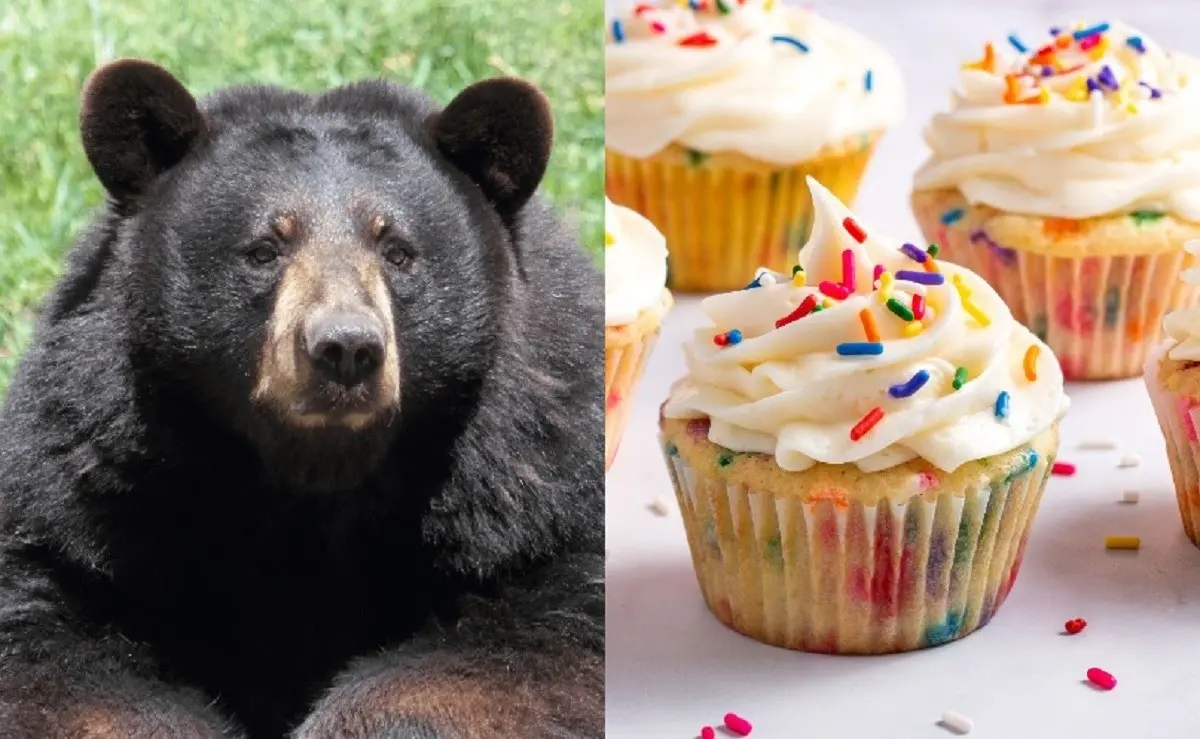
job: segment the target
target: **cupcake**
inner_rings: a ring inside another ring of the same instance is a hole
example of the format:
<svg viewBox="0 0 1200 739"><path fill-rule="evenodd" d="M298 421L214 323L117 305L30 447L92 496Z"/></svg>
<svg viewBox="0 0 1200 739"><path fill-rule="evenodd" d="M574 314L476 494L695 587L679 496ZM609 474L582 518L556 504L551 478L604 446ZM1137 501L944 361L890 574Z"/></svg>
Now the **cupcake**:
<svg viewBox="0 0 1200 739"><path fill-rule="evenodd" d="M1058 447L1058 423L1068 407L1061 372L1049 349L1014 318L985 280L908 243L900 246L865 227L829 191L810 178L816 223L793 276L762 271L749 289L709 297L702 306L712 324L698 330L685 347L688 375L675 384L660 413L661 441L681 510L700 588L710 609L725 625L763 642L800 650L841 654L898 652L932 646L962 637L989 622L1016 580L1030 527Z"/></svg>
<svg viewBox="0 0 1200 739"><path fill-rule="evenodd" d="M669 285L676 290L710 292L738 289L760 264L782 272L811 230L811 211L803 180L814 176L847 203L853 200L868 161L882 133L902 117L904 95L898 68L887 52L860 35L810 11L767 0L696 0L690 3L664 2L641 5L609 22L606 51L606 193L615 202L643 213L664 233L670 246Z"/></svg>
<svg viewBox="0 0 1200 739"><path fill-rule="evenodd" d="M1166 449L1185 531L1194 544L1200 547L1200 442L1197 435L1197 426L1200 419L1200 307L1194 306L1177 310L1166 316L1163 327L1167 336L1151 353L1146 363L1144 376L1160 427L1166 439ZM1194 289L1200 287L1200 268L1191 268L1183 272L1182 280ZM1192 241L1184 247L1194 258L1200 256L1200 242Z"/></svg>
<svg viewBox="0 0 1200 739"><path fill-rule="evenodd" d="M606 200L605 205L605 365L606 411L605 415L606 469L611 467L632 403L633 392L643 372L652 347L660 332L663 318L672 303L671 295L665 288L667 251L664 238L648 220L636 213Z"/></svg>
<svg viewBox="0 0 1200 739"><path fill-rule="evenodd" d="M1125 24L1054 28L1044 45L1010 36L1007 44L988 44L981 58L962 67L950 112L935 116L924 135L932 154L916 174L912 205L926 240L942 245L943 256L983 276L1008 304L1015 318L1039 335L1054 350L1068 379L1113 379L1139 375L1167 311L1196 303L1198 289L1177 279L1190 260L1181 246L1200 235L1200 129L1194 115L1200 108L1200 59L1163 50L1148 37Z"/></svg>

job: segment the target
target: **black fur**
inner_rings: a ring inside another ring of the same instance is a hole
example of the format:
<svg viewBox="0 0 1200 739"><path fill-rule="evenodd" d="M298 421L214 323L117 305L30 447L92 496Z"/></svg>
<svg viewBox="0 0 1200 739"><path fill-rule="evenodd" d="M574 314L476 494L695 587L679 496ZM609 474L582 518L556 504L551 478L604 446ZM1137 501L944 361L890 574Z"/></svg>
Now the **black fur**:
<svg viewBox="0 0 1200 739"><path fill-rule="evenodd" d="M4 737L113 736L377 737L602 736L603 463L600 277L576 240L537 197L504 214L478 173L457 168L437 148L436 106L421 92L372 81L315 95L262 87L229 88L199 103L203 117L184 154L145 135L126 141L85 110L84 131L108 153L92 158L112 200L72 253L0 413L0 729ZM272 273L248 266L242 253L270 208L281 205L336 220L365 205L403 217L417 258L411 274L388 273L404 379L397 416L360 432L295 430L248 401L273 296ZM295 469L337 470L338 490L312 490ZM174 118L190 131L187 103L172 92ZM542 140L528 142L536 159Z"/></svg>

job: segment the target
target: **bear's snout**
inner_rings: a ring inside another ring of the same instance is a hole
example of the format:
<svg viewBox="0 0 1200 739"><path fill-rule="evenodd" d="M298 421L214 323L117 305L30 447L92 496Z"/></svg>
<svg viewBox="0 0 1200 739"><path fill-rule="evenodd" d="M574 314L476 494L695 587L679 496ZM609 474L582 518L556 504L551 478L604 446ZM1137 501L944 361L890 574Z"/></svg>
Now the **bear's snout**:
<svg viewBox="0 0 1200 739"><path fill-rule="evenodd" d="M319 316L306 322L304 334L306 352L317 376L351 389L373 378L384 363L386 351L384 334L378 320L370 315L362 313L337 313Z"/></svg>

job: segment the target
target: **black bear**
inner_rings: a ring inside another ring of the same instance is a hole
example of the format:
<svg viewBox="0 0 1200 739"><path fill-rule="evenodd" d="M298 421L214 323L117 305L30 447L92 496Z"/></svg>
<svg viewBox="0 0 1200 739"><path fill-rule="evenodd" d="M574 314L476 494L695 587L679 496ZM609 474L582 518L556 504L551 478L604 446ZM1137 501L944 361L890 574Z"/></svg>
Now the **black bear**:
<svg viewBox="0 0 1200 739"><path fill-rule="evenodd" d="M86 155L108 196L105 208L68 257L63 279L45 302L33 345L23 359L0 416L0 737L591 737L603 734L603 410L601 277L570 230L536 194L550 155L553 125L545 98L529 84L508 78L477 82L442 109L423 93L377 80L312 94L259 86L232 87L197 101L172 74L146 61L120 59L93 72L82 95L81 132Z"/></svg>

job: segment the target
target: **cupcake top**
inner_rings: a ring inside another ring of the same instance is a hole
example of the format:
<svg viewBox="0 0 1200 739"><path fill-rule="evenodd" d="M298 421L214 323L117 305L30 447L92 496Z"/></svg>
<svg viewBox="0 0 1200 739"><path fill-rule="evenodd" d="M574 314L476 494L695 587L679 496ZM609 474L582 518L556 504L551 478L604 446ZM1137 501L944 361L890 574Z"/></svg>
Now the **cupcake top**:
<svg viewBox="0 0 1200 739"><path fill-rule="evenodd" d="M1200 220L1200 61L1188 55L1166 52L1138 30L1119 23L1050 28L1050 40L1009 36L1006 43L988 43L981 59L962 66L951 112L935 116L924 137L933 154L915 175L916 190L958 188L971 204L982 204L1014 213L1076 219L1141 211L1167 212L1189 221Z"/></svg>
<svg viewBox="0 0 1200 739"><path fill-rule="evenodd" d="M1015 319L985 280L958 266L936 260L936 249L899 245L860 225L842 203L810 177L815 216L812 236L802 251L795 277L763 271L745 290L708 297L702 307L713 324L698 330L684 348L690 373L675 385L663 412L668 419L710 418L708 440L735 451L771 454L782 469L799 472L817 463L854 464L864 472L883 470L918 457L949 473L965 463L1016 449L1056 423L1068 409L1061 371L1051 351Z"/></svg>
<svg viewBox="0 0 1200 739"><path fill-rule="evenodd" d="M1168 357L1175 360L1192 361L1200 361L1200 306L1189 306L1180 308L1166 315L1163 322L1163 330L1174 343L1168 351ZM1181 277L1188 284L1200 286L1200 267L1192 267L1182 272ZM1200 259L1200 240L1193 240L1184 244L1185 251Z"/></svg>
<svg viewBox="0 0 1200 739"><path fill-rule="evenodd" d="M633 322L640 312L659 303L665 286L667 250L664 237L650 221L634 211L615 204L605 198L605 326L623 325Z"/></svg>
<svg viewBox="0 0 1200 739"><path fill-rule="evenodd" d="M774 0L691 0L690 4L664 0L657 4L642 3L609 21L606 51L606 147L627 156L646 159L673 143L706 153L733 152L776 164L794 164L810 158L825 146L838 144L861 134L882 130L898 122L904 111L904 95L898 68L887 52L854 31L828 21L812 11L786 6Z"/></svg>

